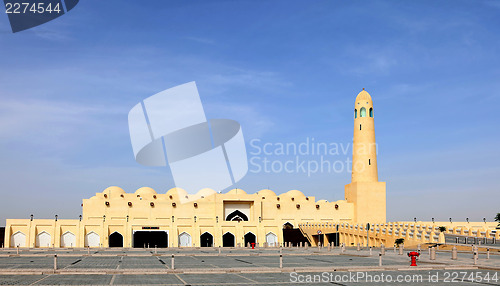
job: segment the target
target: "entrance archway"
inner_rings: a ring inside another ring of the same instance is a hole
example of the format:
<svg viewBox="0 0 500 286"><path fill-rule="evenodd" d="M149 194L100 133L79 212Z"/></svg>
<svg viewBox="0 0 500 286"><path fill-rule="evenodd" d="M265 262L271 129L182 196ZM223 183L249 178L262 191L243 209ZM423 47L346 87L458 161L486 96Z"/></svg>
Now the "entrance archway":
<svg viewBox="0 0 500 286"><path fill-rule="evenodd" d="M76 236L72 233L68 231L61 236L61 247L75 247L76 245Z"/></svg>
<svg viewBox="0 0 500 286"><path fill-rule="evenodd" d="M192 245L191 235L185 232L184 232L179 235L179 246L182 247L191 247Z"/></svg>
<svg viewBox="0 0 500 286"><path fill-rule="evenodd" d="M234 247L235 245L235 237L232 233L228 232L223 235L223 247Z"/></svg>
<svg viewBox="0 0 500 286"><path fill-rule="evenodd" d="M244 235L244 238L245 246L248 246L249 242L251 245L252 243L256 243L256 237L253 233L249 232L248 233Z"/></svg>
<svg viewBox="0 0 500 286"><path fill-rule="evenodd" d="M88 247L99 247L100 245L100 236L96 233L92 231L85 236L85 246Z"/></svg>
<svg viewBox="0 0 500 286"><path fill-rule="evenodd" d="M26 245L26 235L23 233L19 231L18 231L11 236L11 247L25 247Z"/></svg>
<svg viewBox="0 0 500 286"><path fill-rule="evenodd" d="M36 236L36 247L50 247L51 241L51 235L48 233L44 231L43 231Z"/></svg>
<svg viewBox="0 0 500 286"><path fill-rule="evenodd" d="M159 248L164 248L168 247L168 235L166 231L135 231L133 235L133 247L136 248L148 248L146 247L154 248L155 246Z"/></svg>
<svg viewBox="0 0 500 286"><path fill-rule="evenodd" d="M213 237L210 233L206 232L200 236L200 243L201 247L212 247L213 245Z"/></svg>
<svg viewBox="0 0 500 286"><path fill-rule="evenodd" d="M123 236L119 233L117 232L113 232L109 237L109 247L123 247Z"/></svg>
<svg viewBox="0 0 500 286"><path fill-rule="evenodd" d="M271 232L266 235L266 242L269 247L273 247L277 246L278 239L277 235Z"/></svg>

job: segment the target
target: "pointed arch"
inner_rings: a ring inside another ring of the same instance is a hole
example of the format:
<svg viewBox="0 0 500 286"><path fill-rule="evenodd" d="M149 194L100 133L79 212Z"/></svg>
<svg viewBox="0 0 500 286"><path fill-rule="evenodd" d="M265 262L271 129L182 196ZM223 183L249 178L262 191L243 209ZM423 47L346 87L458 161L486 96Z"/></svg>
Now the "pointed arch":
<svg viewBox="0 0 500 286"><path fill-rule="evenodd" d="M369 116L373 118L373 108L370 108L369 111Z"/></svg>
<svg viewBox="0 0 500 286"><path fill-rule="evenodd" d="M85 247L99 247L100 245L100 236L96 233L94 231L90 231L92 232L87 233L85 237Z"/></svg>
<svg viewBox="0 0 500 286"><path fill-rule="evenodd" d="M50 247L51 245L51 236L48 232L44 231L42 231L36 235L36 239L35 246L38 247Z"/></svg>
<svg viewBox="0 0 500 286"><path fill-rule="evenodd" d="M238 210L235 210L226 217L226 221L248 221L248 217L245 214Z"/></svg>
<svg viewBox="0 0 500 286"><path fill-rule="evenodd" d="M246 247L250 242L250 244L255 243L256 243L256 235L250 231L248 232L244 235L244 243Z"/></svg>
<svg viewBox="0 0 500 286"><path fill-rule="evenodd" d="M76 235L69 231L65 231L61 236L61 247L75 247L76 245Z"/></svg>
<svg viewBox="0 0 500 286"><path fill-rule="evenodd" d="M283 229L292 229L294 228L292 224L289 222L285 222L287 223L283 224Z"/></svg>
<svg viewBox="0 0 500 286"><path fill-rule="evenodd" d="M212 234L208 232L204 232L204 233L200 235L200 246L203 247L212 247L213 245L213 236Z"/></svg>
<svg viewBox="0 0 500 286"><path fill-rule="evenodd" d="M278 239L277 235L272 232L270 232L266 234L266 242L269 247L274 247L278 245Z"/></svg>
<svg viewBox="0 0 500 286"><path fill-rule="evenodd" d="M11 235L10 247L26 247L26 236L23 232L19 231L18 231Z"/></svg>
<svg viewBox="0 0 500 286"><path fill-rule="evenodd" d="M223 247L234 247L235 245L235 236L230 232L226 232L223 236Z"/></svg>
<svg viewBox="0 0 500 286"><path fill-rule="evenodd" d="M360 110L360 117L366 117L366 108L364 107L363 106Z"/></svg>
<svg viewBox="0 0 500 286"><path fill-rule="evenodd" d="M357 118L357 109L355 109L354 112L355 118Z"/></svg>
<svg viewBox="0 0 500 286"><path fill-rule="evenodd" d="M116 231L112 233L111 233L109 237L109 247L123 247L123 235Z"/></svg>
<svg viewBox="0 0 500 286"><path fill-rule="evenodd" d="M191 247L192 245L192 241L191 236L190 234L186 232L182 232L179 236L179 247Z"/></svg>

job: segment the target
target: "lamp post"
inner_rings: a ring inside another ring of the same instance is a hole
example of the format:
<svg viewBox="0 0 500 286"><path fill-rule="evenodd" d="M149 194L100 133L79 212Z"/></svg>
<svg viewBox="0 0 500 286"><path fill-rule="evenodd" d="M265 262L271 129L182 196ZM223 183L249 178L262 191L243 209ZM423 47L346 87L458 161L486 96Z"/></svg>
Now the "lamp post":
<svg viewBox="0 0 500 286"><path fill-rule="evenodd" d="M58 215L56 213L55 217L55 221L59 220L58 219Z"/></svg>

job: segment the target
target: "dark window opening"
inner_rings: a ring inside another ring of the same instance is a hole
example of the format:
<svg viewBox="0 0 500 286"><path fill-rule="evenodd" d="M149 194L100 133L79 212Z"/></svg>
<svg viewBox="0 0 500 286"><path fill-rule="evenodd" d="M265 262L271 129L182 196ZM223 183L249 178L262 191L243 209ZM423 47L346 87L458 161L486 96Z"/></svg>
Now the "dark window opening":
<svg viewBox="0 0 500 286"><path fill-rule="evenodd" d="M248 221L248 217L240 211L238 210L236 210L230 214L226 217L226 221Z"/></svg>
<svg viewBox="0 0 500 286"><path fill-rule="evenodd" d="M244 238L245 244L245 246L248 246L249 242L250 244L255 243L256 243L256 237L253 233L249 232L250 233L245 234Z"/></svg>
<svg viewBox="0 0 500 286"><path fill-rule="evenodd" d="M200 236L200 243L201 247L212 247L213 245L213 237L210 233L206 232Z"/></svg>
<svg viewBox="0 0 500 286"><path fill-rule="evenodd" d="M360 130L362 130L362 127L360 123Z"/></svg>
<svg viewBox="0 0 500 286"><path fill-rule="evenodd" d="M120 233L116 232L113 232L109 237L109 247L123 247L123 237Z"/></svg>
<svg viewBox="0 0 500 286"><path fill-rule="evenodd" d="M235 245L235 236L231 233L227 232L229 233L224 234L223 237L223 247L234 247Z"/></svg>
<svg viewBox="0 0 500 286"><path fill-rule="evenodd" d="M371 159L369 159L369 165L371 165Z"/></svg>
<svg viewBox="0 0 500 286"><path fill-rule="evenodd" d="M133 247L136 248L148 248L146 247L154 248L155 246L159 248L163 248L168 247L168 236L167 232L163 231L135 231L133 237Z"/></svg>

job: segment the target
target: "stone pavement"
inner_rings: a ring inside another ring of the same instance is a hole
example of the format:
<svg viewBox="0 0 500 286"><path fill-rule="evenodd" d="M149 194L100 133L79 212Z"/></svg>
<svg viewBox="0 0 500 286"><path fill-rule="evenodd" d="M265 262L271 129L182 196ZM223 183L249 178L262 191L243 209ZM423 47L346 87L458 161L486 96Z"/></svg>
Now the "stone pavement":
<svg viewBox="0 0 500 286"><path fill-rule="evenodd" d="M332 250L312 248L307 249L283 248L283 268L280 269L279 250L275 248L249 249L223 249L220 256L217 249L183 249L171 248L158 250L146 249L133 250L123 249L105 249L93 250L89 256L85 249L65 250L37 250L21 251L19 256L15 250L0 250L0 285L192 285L291 285L299 283L303 285L364 285L376 282L395 285L432 285L449 283L455 277L454 285L500 285L500 255L492 254L488 260L485 254L480 254L476 266L470 252L458 253L458 260L451 260L451 253L447 251L439 251L435 260L431 260L427 251L423 250L419 258L417 267L409 267L410 262L406 254L400 256L391 249L387 249L379 268L379 249L373 249L371 257L366 249L359 251L350 247L344 254L337 248ZM53 270L54 254L58 254L56 271ZM171 264L172 254L176 256L173 270ZM381 277L391 277L392 281L380 281ZM408 281L417 277L419 281Z"/></svg>

